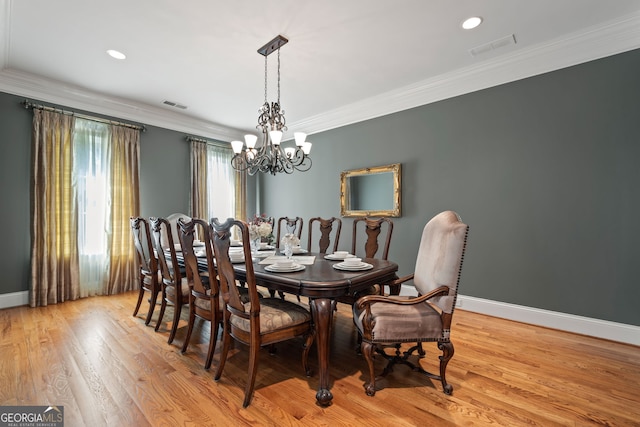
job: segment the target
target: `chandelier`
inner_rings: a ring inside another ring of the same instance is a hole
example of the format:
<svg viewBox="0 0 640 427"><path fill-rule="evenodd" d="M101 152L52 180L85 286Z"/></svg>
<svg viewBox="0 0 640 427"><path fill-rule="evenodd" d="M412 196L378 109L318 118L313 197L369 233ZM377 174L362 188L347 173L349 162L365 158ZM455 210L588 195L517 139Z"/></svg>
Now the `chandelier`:
<svg viewBox="0 0 640 427"><path fill-rule="evenodd" d="M283 136L283 132L287 130L285 116L285 111L281 109L280 98L280 47L289 42L286 38L279 35L257 51L265 57L265 66L264 103L258 111L258 123L256 128L263 134L259 145L257 135L245 135L245 141L232 141L231 143L234 153L231 163L233 168L239 171L247 171L251 176L258 172L275 174L284 172L290 174L296 170L304 172L310 169L312 163L309 155L311 148L311 142L306 141L306 134L301 132L294 132L295 147L282 147L281 143ZM277 79L277 101L269 103L267 99L267 83L268 79L267 66L267 57L275 51L278 53Z"/></svg>

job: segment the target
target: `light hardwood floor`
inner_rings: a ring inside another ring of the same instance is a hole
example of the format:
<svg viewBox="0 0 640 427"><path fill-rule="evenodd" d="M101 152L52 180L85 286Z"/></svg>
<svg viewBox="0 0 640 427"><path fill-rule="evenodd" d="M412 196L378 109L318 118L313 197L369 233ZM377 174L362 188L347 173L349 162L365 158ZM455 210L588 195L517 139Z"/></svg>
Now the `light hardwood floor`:
<svg viewBox="0 0 640 427"><path fill-rule="evenodd" d="M451 335L456 350L448 370L448 379L454 388L452 397L443 394L441 384L411 372L401 364L379 385L384 387L373 397L366 396L362 387L367 362L355 353L356 340L349 307L340 304L335 322L331 357L334 404L325 409L315 405L316 376L305 378L300 361L302 340L280 344L274 357L262 350L253 403L246 409L242 408L248 353L237 344L232 350L220 382L212 381L218 358L218 350L211 371L202 369L207 346L208 325L197 322L188 353L179 353L185 333L186 309L174 344L167 345L167 322L157 332L144 325L145 305L137 317L132 317L136 293L107 297L97 297L41 308L22 307L0 310L0 405L64 405L66 426L289 425L385 425L546 426L555 425L578 426L600 425L621 426L640 425L640 348L457 310ZM435 345L428 344L424 367L437 368ZM164 318L169 323L173 309L168 308ZM313 368L316 360L314 347L310 361ZM384 361L377 360L381 372Z"/></svg>

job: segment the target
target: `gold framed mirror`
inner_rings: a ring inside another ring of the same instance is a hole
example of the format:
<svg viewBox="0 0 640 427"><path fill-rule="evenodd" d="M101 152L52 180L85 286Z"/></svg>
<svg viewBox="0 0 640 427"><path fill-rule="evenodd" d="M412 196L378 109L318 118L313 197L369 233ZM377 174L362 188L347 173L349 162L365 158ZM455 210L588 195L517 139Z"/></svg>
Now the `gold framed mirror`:
<svg viewBox="0 0 640 427"><path fill-rule="evenodd" d="M341 188L340 192L341 216L346 217L356 217L360 216L375 217L401 217L401 163L396 164L351 170L341 172Z"/></svg>

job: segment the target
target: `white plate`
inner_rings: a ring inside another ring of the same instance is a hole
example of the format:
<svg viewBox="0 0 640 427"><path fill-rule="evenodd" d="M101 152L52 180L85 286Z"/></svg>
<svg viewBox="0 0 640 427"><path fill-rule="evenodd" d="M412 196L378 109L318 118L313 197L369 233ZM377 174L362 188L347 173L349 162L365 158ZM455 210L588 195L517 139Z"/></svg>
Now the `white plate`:
<svg viewBox="0 0 640 427"><path fill-rule="evenodd" d="M302 248L298 248L300 247L296 248L293 248L292 250L292 254L303 254L307 253L307 250Z"/></svg>
<svg viewBox="0 0 640 427"><path fill-rule="evenodd" d="M265 245L267 246L262 246L257 250L262 251L271 250L275 249L275 246L269 245Z"/></svg>
<svg viewBox="0 0 640 427"><path fill-rule="evenodd" d="M349 254L345 256L344 257L333 254L329 254L324 256L324 258L328 260L339 260L341 261L349 257L354 257L354 255L350 254Z"/></svg>
<svg viewBox="0 0 640 427"><path fill-rule="evenodd" d="M334 266L332 267L339 270L350 271L360 271L367 270L373 268L373 265L366 263L362 262L359 264L352 266L347 264L343 262L332 265Z"/></svg>
<svg viewBox="0 0 640 427"><path fill-rule="evenodd" d="M231 247L241 247L243 246L242 241L234 241L232 240L230 244Z"/></svg>
<svg viewBox="0 0 640 427"><path fill-rule="evenodd" d="M231 263L234 264L244 263L245 262L244 258L240 258L242 259L230 259Z"/></svg>
<svg viewBox="0 0 640 427"><path fill-rule="evenodd" d="M305 269L305 266L301 264L294 264L293 266L289 267L280 267L276 264L272 264L265 267L265 270L271 272L294 272L301 271Z"/></svg>

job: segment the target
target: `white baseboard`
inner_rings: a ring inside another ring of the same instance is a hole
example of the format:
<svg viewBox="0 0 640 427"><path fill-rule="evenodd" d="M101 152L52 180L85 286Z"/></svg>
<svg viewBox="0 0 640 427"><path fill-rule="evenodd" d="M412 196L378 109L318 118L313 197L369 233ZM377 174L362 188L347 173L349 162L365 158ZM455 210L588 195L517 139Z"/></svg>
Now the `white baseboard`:
<svg viewBox="0 0 640 427"><path fill-rule="evenodd" d="M457 307L464 310L531 324L625 343L640 346L640 326L630 325L540 309L468 296L459 295L457 301ZM0 309L28 305L28 291L0 294ZM411 286L402 286L401 295L416 295L415 289Z"/></svg>
<svg viewBox="0 0 640 427"><path fill-rule="evenodd" d="M640 346L640 327L636 326L552 311L490 300L468 296L458 295L457 307L464 310L550 328ZM414 286L402 286L401 295L417 295Z"/></svg>
<svg viewBox="0 0 640 427"><path fill-rule="evenodd" d="M19 306L28 305L29 301L29 291L21 291L12 293L0 294L0 309L15 307Z"/></svg>

